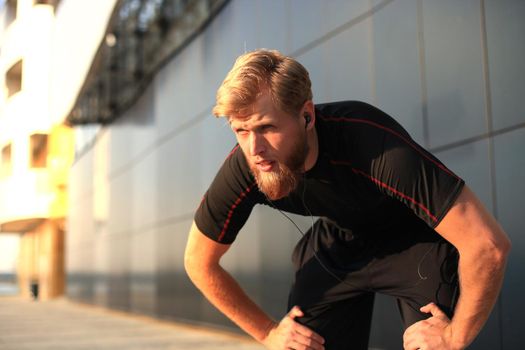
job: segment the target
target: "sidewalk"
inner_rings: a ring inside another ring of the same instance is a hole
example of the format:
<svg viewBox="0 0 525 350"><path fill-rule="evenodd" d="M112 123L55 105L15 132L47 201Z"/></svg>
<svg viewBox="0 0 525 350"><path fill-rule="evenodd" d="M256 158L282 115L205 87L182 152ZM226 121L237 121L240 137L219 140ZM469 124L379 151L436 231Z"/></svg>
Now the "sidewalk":
<svg viewBox="0 0 525 350"><path fill-rule="evenodd" d="M0 350L93 350L97 349L112 350L145 349L164 350L171 349L184 350L188 349L205 350L263 350L262 346L247 338L204 328L193 327L115 311L79 304L63 299L45 302L36 302L13 296L0 296Z"/></svg>

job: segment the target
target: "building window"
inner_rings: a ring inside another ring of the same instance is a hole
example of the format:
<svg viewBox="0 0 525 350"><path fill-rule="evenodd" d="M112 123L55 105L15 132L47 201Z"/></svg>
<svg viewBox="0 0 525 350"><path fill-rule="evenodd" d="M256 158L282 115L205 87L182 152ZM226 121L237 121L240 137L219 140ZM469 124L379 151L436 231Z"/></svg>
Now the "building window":
<svg viewBox="0 0 525 350"><path fill-rule="evenodd" d="M20 91L22 87L22 64L23 66L22 60L20 60L12 66L6 73L6 82L8 93L8 98Z"/></svg>
<svg viewBox="0 0 525 350"><path fill-rule="evenodd" d="M56 7L58 0L34 0L34 5L50 5L54 7Z"/></svg>
<svg viewBox="0 0 525 350"><path fill-rule="evenodd" d="M2 176L6 176L10 175L12 171L11 150L11 144L8 144L2 148L1 157L0 173Z"/></svg>
<svg viewBox="0 0 525 350"><path fill-rule="evenodd" d="M4 25L6 29L16 18L17 6L17 0L7 0L4 5L5 7L5 20Z"/></svg>
<svg viewBox="0 0 525 350"><path fill-rule="evenodd" d="M34 134L30 136L30 148L31 152L30 159L30 164L31 168L45 168L47 164L48 142L48 135L44 134Z"/></svg>

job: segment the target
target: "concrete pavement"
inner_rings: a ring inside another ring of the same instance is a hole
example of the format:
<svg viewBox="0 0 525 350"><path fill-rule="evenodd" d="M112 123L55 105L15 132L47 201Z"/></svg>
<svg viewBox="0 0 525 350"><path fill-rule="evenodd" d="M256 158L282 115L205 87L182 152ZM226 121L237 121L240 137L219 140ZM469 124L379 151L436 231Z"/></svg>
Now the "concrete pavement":
<svg viewBox="0 0 525 350"><path fill-rule="evenodd" d="M97 349L112 350L144 349L163 350L171 349L222 350L263 350L262 346L248 338L204 328L183 325L101 308L79 304L63 299L44 302L27 300L14 296L0 296L0 350L93 350Z"/></svg>

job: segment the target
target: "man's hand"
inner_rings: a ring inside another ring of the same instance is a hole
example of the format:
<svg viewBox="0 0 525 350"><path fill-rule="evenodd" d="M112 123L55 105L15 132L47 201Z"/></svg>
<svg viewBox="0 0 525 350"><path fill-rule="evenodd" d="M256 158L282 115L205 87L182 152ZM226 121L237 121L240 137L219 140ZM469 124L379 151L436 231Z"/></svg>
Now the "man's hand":
<svg viewBox="0 0 525 350"><path fill-rule="evenodd" d="M459 349L452 346L451 341L451 335L450 320L436 304L430 303L421 308L420 310L425 313L431 313L431 317L425 320L420 321L410 326L405 332L403 337L405 350L454 350Z"/></svg>
<svg viewBox="0 0 525 350"><path fill-rule="evenodd" d="M279 324L272 328L263 342L263 343L268 349L275 350L295 349L298 350L324 350L324 339L319 335L313 331L295 321L294 318L303 316L304 315L298 306L294 306L286 316L281 320Z"/></svg>

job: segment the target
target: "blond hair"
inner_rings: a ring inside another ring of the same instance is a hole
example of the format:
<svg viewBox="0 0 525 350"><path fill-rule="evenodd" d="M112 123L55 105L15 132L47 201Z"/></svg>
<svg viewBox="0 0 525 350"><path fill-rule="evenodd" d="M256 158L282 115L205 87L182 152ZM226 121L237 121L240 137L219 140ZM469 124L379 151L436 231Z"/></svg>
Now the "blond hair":
<svg viewBox="0 0 525 350"><path fill-rule="evenodd" d="M216 104L213 110L213 114L218 117L223 116L241 116L247 113L247 108L253 105L257 98L264 92L268 92L274 105L281 110L293 115L299 113L305 102L312 99L311 83L308 72L301 64L291 57L286 56L275 50L257 50L239 56L234 65L227 75L216 94Z"/></svg>

